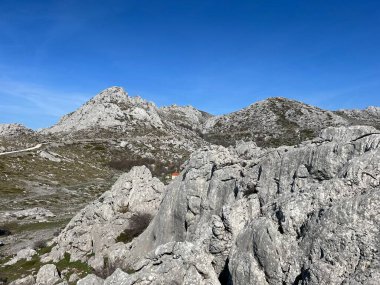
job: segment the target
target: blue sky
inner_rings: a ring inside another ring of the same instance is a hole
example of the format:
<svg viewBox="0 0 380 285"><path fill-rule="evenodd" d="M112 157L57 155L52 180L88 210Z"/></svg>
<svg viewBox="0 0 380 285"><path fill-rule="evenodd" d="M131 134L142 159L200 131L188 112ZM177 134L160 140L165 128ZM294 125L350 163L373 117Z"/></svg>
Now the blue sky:
<svg viewBox="0 0 380 285"><path fill-rule="evenodd" d="M114 85L123 86L130 95L139 95L161 106L170 104L191 105L214 114L233 112L263 98L278 96L296 99L328 109L363 108L369 105L380 105L380 2L371 0L361 1L342 0L316 1L295 0L203 1L89 0L0 0L0 123L21 122L32 128L46 127L56 122L60 116L74 110L101 90Z"/></svg>

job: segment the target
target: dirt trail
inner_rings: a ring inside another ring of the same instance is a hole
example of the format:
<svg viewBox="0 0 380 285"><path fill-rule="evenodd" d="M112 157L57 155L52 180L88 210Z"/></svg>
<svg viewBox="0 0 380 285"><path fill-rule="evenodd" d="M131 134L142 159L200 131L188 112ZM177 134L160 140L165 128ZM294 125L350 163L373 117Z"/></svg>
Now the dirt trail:
<svg viewBox="0 0 380 285"><path fill-rule="evenodd" d="M13 154L24 152L26 152L36 150L42 147L44 145L41 143L33 147L19 150L14 151L4 152L0 153L0 156L4 155Z"/></svg>

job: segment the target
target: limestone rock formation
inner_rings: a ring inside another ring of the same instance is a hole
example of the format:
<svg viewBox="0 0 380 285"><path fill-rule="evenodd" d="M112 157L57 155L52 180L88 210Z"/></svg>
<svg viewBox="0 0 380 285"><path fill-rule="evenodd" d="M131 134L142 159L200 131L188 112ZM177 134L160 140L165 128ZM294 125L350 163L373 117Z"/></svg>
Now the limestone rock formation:
<svg viewBox="0 0 380 285"><path fill-rule="evenodd" d="M82 279L77 282L77 285L102 285L104 284L104 280L103 280L99 277L93 274L91 274Z"/></svg>
<svg viewBox="0 0 380 285"><path fill-rule="evenodd" d="M336 112L334 112L344 118L352 124L357 125L368 125L373 126L377 128L380 128L380 107L371 106L363 110L340 110Z"/></svg>
<svg viewBox="0 0 380 285"><path fill-rule="evenodd" d="M33 132L33 130L29 129L24 126L20 124L0 124L0 137L11 137L28 134L32 134Z"/></svg>
<svg viewBox="0 0 380 285"><path fill-rule="evenodd" d="M25 277L14 281L8 284L11 285L35 285L36 282L34 277L31 275L29 275Z"/></svg>
<svg viewBox="0 0 380 285"><path fill-rule="evenodd" d="M377 284L380 277L379 238L380 137L379 108L373 107L363 110L326 111L295 101L282 98L270 98L233 113L215 117L189 106L184 107L174 106L160 108L138 97L129 97L122 88L112 87L100 93L76 111L63 117L57 125L31 135L45 146L35 154L8 158L7 174L2 178L14 193L28 193L14 186L8 175L9 170L16 169L23 174L23 161L41 160L53 170L37 183L28 183L37 189L55 177L60 177L59 167L69 169L78 160L75 170L91 164L92 179L98 179L96 174L104 164L92 163L92 159L82 159L83 153L96 157L103 163L112 157L114 163L124 163L113 158L125 155L128 164L136 158L149 159L150 170L163 166L156 162L166 162L166 166L175 164L182 173L166 187L152 175L146 167L134 167L128 174L123 174L112 188L77 214L51 244L55 245L51 252L42 256L41 263L55 263L69 255L71 261L80 261L88 264L98 276L90 275L77 283L80 284L233 284ZM0 217L2 224L9 220L24 222L53 218L54 214L42 209L7 210ZM37 144L18 136L20 127L0 127L1 150L18 149L19 145L9 144L14 133L21 145L32 146ZM37 276L37 284L66 282L55 267L51 264L41 268ZM67 187L58 189L80 196L82 192L75 192ZM87 175L81 172L76 179L80 180ZM49 185L44 191L49 192L53 186ZM187 162L180 165L193 152Z"/></svg>
<svg viewBox="0 0 380 285"><path fill-rule="evenodd" d="M113 253L125 262L119 264L121 269L138 271L131 274L117 272L118 277L112 276L114 284L160 284L172 281L185 285L190 275L200 284L377 284L379 276L380 184L380 135L376 129L369 127L327 128L316 139L295 146L263 149L251 143L241 143L235 147L226 148L214 146L202 149L192 155L182 171L181 176L168 186L157 214L147 229L122 250L118 248L116 252L107 252L111 257Z"/></svg>
<svg viewBox="0 0 380 285"><path fill-rule="evenodd" d="M192 243L186 242L183 243L171 242L170 243L160 246L153 252L152 252L138 264L138 272L132 274L128 274L118 269L101 284L107 285L158 284L180 284L189 285L193 284L206 285L210 285L219 284L218 278L211 264L210 257L205 254L198 251ZM94 284L85 278L78 282L78 284L86 285Z"/></svg>
<svg viewBox="0 0 380 285"><path fill-rule="evenodd" d="M36 285L54 285L59 283L63 281L62 280L58 271L55 265L51 264L47 264L42 267L41 268L38 273L36 279Z"/></svg>
<svg viewBox="0 0 380 285"><path fill-rule="evenodd" d="M73 261L79 260L87 262L93 267L97 269L104 267L104 257L106 257L109 249L117 243L117 237L127 229L131 227L132 222L136 216L146 215L151 216L155 215L162 198L164 186L162 182L156 178L152 177L151 172L145 166L135 167L128 173L121 175L110 191L105 192L101 197L92 203L76 215L56 239L57 246L55 246L49 256L44 257L43 261L53 260L55 262L63 258L65 253L69 253Z"/></svg>
<svg viewBox="0 0 380 285"><path fill-rule="evenodd" d="M159 113L163 120L167 122L171 122L178 126L181 126L189 129L198 131L202 131L203 127L207 120L214 116L199 110L191 106L182 106L172 105L167 107L163 107L159 109Z"/></svg>
<svg viewBox="0 0 380 285"><path fill-rule="evenodd" d="M203 124L211 115L189 106L185 107L174 106L159 108L153 103L145 100L140 97L130 97L122 87L111 87L101 92L75 111L62 117L56 125L37 132L44 140L63 141L71 140L78 141L118 141L122 147L131 152L137 157L173 162L178 161L184 161L191 152L208 143L201 138L200 134Z"/></svg>
<svg viewBox="0 0 380 285"><path fill-rule="evenodd" d="M43 133L65 133L93 128L119 128L122 130L132 125L145 124L149 124L149 126L158 128L162 126L161 120L157 113L155 105L144 100L139 97L129 97L127 93L120 87L111 87L100 93L89 101L76 111L65 116L54 126L43 131Z"/></svg>
<svg viewBox="0 0 380 285"><path fill-rule="evenodd" d="M20 250L17 254L16 256L6 263L3 265L6 266L15 264L19 261L25 259L26 261L30 261L34 255L38 254L37 253L36 251L30 248L25 248L27 249Z"/></svg>

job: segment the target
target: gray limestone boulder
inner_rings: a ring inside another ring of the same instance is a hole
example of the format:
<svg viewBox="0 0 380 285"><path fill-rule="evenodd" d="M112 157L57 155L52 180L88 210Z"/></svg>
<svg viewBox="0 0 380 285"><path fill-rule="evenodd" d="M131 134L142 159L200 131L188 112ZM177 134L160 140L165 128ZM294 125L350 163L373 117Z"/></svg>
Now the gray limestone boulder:
<svg viewBox="0 0 380 285"><path fill-rule="evenodd" d="M306 253L306 240L313 220L346 199L357 201L369 190L377 193L380 179L380 163L379 135L372 127L350 127L348 128L331 128L322 132L320 137L296 147L282 147L275 149L260 149L254 145L250 148L241 144L236 148L210 147L194 153L185 167L179 179L168 186L167 193L154 220L148 228L132 245L130 250L123 253L129 256L128 261L138 260L138 252L144 255L146 249L152 250L172 240L183 242L188 241L210 256L215 271L221 280L235 284L300 284L304 282L320 284L312 279L320 280L326 268L315 270L319 273L312 273L311 265L304 261L312 258L310 252ZM365 278L361 276L361 280L372 280L378 271L374 270ZM365 258L367 264L376 264L379 258L374 256L372 262ZM380 208L375 202L370 210L376 212ZM353 282L353 278L346 274L346 281ZM368 244L377 245L376 240L372 239ZM339 240L333 240L332 244L339 244ZM335 227L339 227L340 223L335 223ZM350 261L352 257L343 257Z"/></svg>
<svg viewBox="0 0 380 285"><path fill-rule="evenodd" d="M97 276L93 274L91 274L82 279L77 282L77 285L102 285L104 284L104 280Z"/></svg>
<svg viewBox="0 0 380 285"><path fill-rule="evenodd" d="M56 262L62 258L67 251L71 256L71 260L80 260L88 263L96 269L101 269L104 265L104 259L107 255L108 249L117 243L116 239L123 231L129 228L136 215L140 215L155 216L161 201L164 189L164 185L159 179L152 177L149 169L144 166L139 167L135 167L128 173L121 175L110 191L106 192L98 199L85 208L75 216L55 240L57 244L49 255L42 258L45 262L51 260Z"/></svg>
<svg viewBox="0 0 380 285"><path fill-rule="evenodd" d="M28 275L30 276L27 276L23 278L16 280L8 284L11 285L35 285L36 283L35 279L32 275Z"/></svg>
<svg viewBox="0 0 380 285"><path fill-rule="evenodd" d="M48 264L41 267L37 274L36 281L36 285L54 285L62 282L61 276L60 275L55 265L51 264Z"/></svg>
<svg viewBox="0 0 380 285"><path fill-rule="evenodd" d="M21 250L16 254L16 256L11 259L11 260L4 264L4 266L12 265L17 263L18 261L23 260L30 261L34 255L38 254L37 253L34 249L28 248Z"/></svg>
<svg viewBox="0 0 380 285"><path fill-rule="evenodd" d="M105 280L104 285L114 285L161 284L208 285L216 285L220 283L212 265L212 258L208 255L200 251L194 244L187 242L182 243L178 242L171 242L160 246L149 254L135 265L136 273L128 274L118 269L110 276Z"/></svg>

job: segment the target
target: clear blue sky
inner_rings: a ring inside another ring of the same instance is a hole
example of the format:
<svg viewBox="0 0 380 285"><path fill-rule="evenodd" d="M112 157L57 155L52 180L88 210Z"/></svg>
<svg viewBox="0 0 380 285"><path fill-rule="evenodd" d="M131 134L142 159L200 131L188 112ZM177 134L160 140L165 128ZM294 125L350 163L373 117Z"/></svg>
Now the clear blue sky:
<svg viewBox="0 0 380 285"><path fill-rule="evenodd" d="M60 116L74 110L101 90L114 85L122 86L132 95L139 95L161 106L175 103L182 105L189 104L214 114L232 112L264 98L278 96L293 98L328 109L353 108L363 108L369 105L380 105L380 1L325 0L313 1L298 0L202 1L90 0L0 0L0 122L21 122L32 128L46 127L56 122Z"/></svg>

